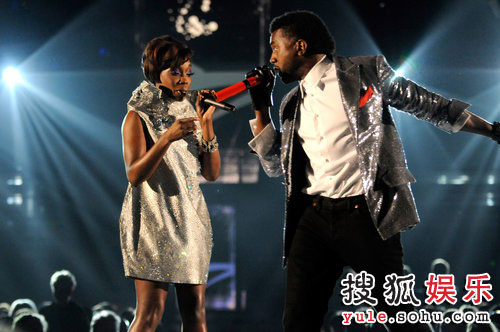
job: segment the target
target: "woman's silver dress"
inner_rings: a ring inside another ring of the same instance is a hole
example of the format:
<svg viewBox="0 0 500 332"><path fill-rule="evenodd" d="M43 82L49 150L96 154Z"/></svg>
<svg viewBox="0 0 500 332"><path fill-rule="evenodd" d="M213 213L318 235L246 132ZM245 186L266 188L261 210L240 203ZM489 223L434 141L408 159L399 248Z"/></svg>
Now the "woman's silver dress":
<svg viewBox="0 0 500 332"><path fill-rule="evenodd" d="M159 166L150 178L136 187L128 185L120 218L120 233L125 275L129 277L171 283L206 284L212 247L212 231L207 207L197 179L200 169L198 157L200 152L201 132L197 121L198 132L172 143ZM162 91L144 80L133 93L127 105L128 111L135 111L142 119L152 140L156 142L165 131L173 124L176 119L197 116L195 109L187 100L177 102L170 99L162 98Z"/></svg>

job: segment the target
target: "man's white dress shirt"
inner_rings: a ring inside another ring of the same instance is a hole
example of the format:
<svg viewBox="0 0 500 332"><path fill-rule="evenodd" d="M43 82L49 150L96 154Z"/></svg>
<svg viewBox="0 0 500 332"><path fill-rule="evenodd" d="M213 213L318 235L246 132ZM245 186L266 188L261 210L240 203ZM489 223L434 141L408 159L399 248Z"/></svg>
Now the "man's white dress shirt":
<svg viewBox="0 0 500 332"><path fill-rule="evenodd" d="M350 129L347 116L343 106L335 63L325 56L310 70L304 79L300 81L300 87L302 98L295 128L303 148L309 160L306 169L308 184L303 191L310 195L320 195L332 198L339 198L363 194L362 181L354 138Z"/></svg>

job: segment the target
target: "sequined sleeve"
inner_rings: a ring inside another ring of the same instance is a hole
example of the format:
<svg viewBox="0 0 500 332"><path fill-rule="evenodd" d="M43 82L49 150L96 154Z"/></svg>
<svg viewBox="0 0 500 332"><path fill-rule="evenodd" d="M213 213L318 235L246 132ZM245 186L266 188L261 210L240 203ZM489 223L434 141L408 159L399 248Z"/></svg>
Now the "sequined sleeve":
<svg viewBox="0 0 500 332"><path fill-rule="evenodd" d="M281 135L275 128L273 123L271 122L257 135L248 143L250 147L258 156L262 166L266 174L271 177L277 177L283 174L281 166L280 155ZM253 133L255 133L255 125L256 119L254 119L249 121Z"/></svg>
<svg viewBox="0 0 500 332"><path fill-rule="evenodd" d="M411 114L417 118L431 123L443 130L449 132L458 132L468 120L469 116L465 110L471 105L462 101L454 99L450 100L438 94L429 91L410 80L401 76L397 76L393 70L388 64L384 56L379 55L377 58L377 72L383 93L384 102L393 107L400 110Z"/></svg>

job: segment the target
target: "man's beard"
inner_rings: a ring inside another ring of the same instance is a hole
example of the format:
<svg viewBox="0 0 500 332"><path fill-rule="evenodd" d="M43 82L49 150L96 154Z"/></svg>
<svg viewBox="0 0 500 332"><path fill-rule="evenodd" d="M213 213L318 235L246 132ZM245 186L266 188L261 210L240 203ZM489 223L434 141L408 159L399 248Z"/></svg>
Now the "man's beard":
<svg viewBox="0 0 500 332"><path fill-rule="evenodd" d="M287 84L293 82L300 80L300 76L298 74L298 65L294 65L296 66L288 66L291 67L286 70L287 71L278 70L280 76L283 83Z"/></svg>
<svg viewBox="0 0 500 332"><path fill-rule="evenodd" d="M285 72L281 72L280 70L279 75L283 83L287 84L298 80L298 79L295 75Z"/></svg>

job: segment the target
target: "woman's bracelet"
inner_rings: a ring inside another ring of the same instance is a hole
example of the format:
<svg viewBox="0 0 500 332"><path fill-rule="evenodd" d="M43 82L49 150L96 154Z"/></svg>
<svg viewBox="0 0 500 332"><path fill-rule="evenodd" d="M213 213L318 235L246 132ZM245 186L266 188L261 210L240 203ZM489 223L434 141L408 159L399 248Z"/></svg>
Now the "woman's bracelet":
<svg viewBox="0 0 500 332"><path fill-rule="evenodd" d="M217 137L215 135L214 138L208 142L206 141L202 138L201 147L203 152L207 152L209 153L217 151L219 146L217 141Z"/></svg>

